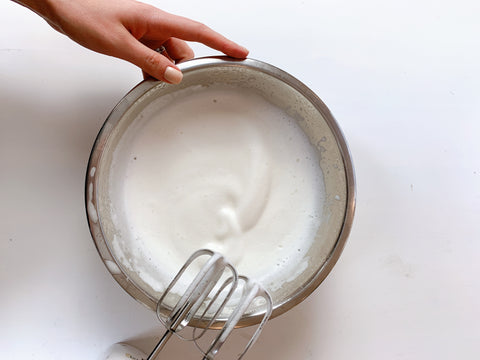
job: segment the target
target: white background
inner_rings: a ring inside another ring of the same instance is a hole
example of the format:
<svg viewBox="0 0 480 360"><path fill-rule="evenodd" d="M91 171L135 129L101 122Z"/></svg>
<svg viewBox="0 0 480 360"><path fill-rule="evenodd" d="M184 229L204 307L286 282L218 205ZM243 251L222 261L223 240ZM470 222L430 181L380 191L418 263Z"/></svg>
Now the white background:
<svg viewBox="0 0 480 360"><path fill-rule="evenodd" d="M295 76L316 92L333 112L349 143L356 169L358 197L354 226L343 254L329 277L305 302L270 323L246 359L252 360L331 359L480 359L480 100L480 3L476 1L295 0L187 1L151 2L168 11L199 20L250 49L250 57L271 63ZM85 50L50 28L41 18L12 2L3 0L0 5L0 353L4 359L100 359L111 344L124 340L149 352L161 330L153 314L128 296L111 277L98 256L87 227L83 198L84 178L89 153L97 133L111 109L141 78L141 72L130 64ZM165 358L179 359L200 358L190 346L172 340ZM217 54L205 47L194 45L198 56Z"/></svg>

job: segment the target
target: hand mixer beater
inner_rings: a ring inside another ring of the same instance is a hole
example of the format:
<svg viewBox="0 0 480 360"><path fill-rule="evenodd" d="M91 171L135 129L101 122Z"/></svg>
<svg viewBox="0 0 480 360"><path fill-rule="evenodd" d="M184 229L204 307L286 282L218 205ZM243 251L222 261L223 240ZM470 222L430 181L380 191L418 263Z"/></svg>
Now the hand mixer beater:
<svg viewBox="0 0 480 360"><path fill-rule="evenodd" d="M121 347L119 353L125 354L129 357L110 357L106 359L129 359L148 360L161 359L160 353L173 334L184 340L193 341L202 354L204 360L214 359L220 349L243 316L261 309L263 316L255 331L237 358L241 359L257 339L272 312L272 301L268 292L257 283L247 277L238 275L236 269L219 253L205 249L201 249L192 254L165 290L158 302L156 311L159 319L167 330L148 357L141 355L135 356L125 353L126 349ZM193 321L202 327L192 327L189 337L182 334L182 330ZM205 344L200 344L200 339L204 340L207 331L216 333L212 339L207 340Z"/></svg>

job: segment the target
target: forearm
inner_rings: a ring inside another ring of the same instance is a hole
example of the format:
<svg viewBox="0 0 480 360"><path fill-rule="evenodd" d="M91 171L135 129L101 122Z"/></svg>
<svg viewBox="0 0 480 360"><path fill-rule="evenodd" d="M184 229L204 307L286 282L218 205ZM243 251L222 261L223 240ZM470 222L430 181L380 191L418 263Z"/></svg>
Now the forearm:
<svg viewBox="0 0 480 360"><path fill-rule="evenodd" d="M24 6L25 7L33 11L39 15L45 18L49 18L51 15L51 0L12 0L12 1Z"/></svg>
<svg viewBox="0 0 480 360"><path fill-rule="evenodd" d="M56 20L54 8L54 4L52 3L56 0L11 0L29 9L34 12L40 16L51 26L58 31L62 32Z"/></svg>

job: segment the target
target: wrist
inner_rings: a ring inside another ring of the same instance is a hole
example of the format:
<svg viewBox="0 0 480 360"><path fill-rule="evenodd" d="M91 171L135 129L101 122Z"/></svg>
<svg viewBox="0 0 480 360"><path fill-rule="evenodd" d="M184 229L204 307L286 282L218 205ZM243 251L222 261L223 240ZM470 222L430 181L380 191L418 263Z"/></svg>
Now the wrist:
<svg viewBox="0 0 480 360"><path fill-rule="evenodd" d="M52 20L54 16L54 4L55 0L12 0L15 2L27 8L36 13L42 17L48 20Z"/></svg>

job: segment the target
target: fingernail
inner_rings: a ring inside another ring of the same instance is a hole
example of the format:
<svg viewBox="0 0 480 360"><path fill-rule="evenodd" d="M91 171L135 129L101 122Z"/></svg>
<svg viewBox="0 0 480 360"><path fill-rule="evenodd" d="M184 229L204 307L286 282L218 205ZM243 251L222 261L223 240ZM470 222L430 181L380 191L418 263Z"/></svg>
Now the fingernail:
<svg viewBox="0 0 480 360"><path fill-rule="evenodd" d="M168 66L165 71L164 74L164 79L173 84L177 84L181 82L183 77L183 76L182 72L172 67Z"/></svg>

